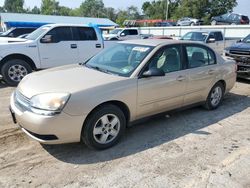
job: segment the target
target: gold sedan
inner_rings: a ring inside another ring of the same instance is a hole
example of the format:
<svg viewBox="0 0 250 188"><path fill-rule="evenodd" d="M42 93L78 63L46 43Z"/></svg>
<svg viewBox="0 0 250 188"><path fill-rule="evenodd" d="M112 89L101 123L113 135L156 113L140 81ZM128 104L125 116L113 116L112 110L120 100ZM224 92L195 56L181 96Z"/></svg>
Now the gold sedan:
<svg viewBox="0 0 250 188"><path fill-rule="evenodd" d="M49 144L54 144L84 141L87 146L97 149L104 149L112 146L118 142L127 127L131 122L148 116L194 104L202 104L209 110L216 109L221 103L224 95L234 86L236 78L236 66L234 61L224 59L213 50L207 46L199 43L169 40L135 40L120 42L114 47L102 51L84 64L78 65L70 65L33 73L25 77L11 96L10 107L14 121L18 123L23 131L32 138L42 143Z"/></svg>

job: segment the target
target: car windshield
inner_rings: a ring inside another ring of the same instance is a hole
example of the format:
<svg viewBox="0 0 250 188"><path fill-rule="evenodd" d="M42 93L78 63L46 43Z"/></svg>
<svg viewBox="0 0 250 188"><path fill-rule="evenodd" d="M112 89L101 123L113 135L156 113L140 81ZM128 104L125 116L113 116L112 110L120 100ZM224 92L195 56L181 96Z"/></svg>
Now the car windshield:
<svg viewBox="0 0 250 188"><path fill-rule="evenodd" d="M0 36L6 36L15 29L13 28L10 29L0 34Z"/></svg>
<svg viewBox="0 0 250 188"><path fill-rule="evenodd" d="M246 43L250 43L250 35L249 35L243 39L242 42Z"/></svg>
<svg viewBox="0 0 250 188"><path fill-rule="evenodd" d="M37 29L33 32L26 36L25 38L29 40L35 40L43 34L47 32L51 27L52 26L45 26L41 27Z"/></svg>
<svg viewBox="0 0 250 188"><path fill-rule="evenodd" d="M110 34L117 34L123 30L121 29L116 29L112 31L111 30Z"/></svg>
<svg viewBox="0 0 250 188"><path fill-rule="evenodd" d="M150 53L153 48L152 46L149 46L133 44L132 44L121 43L117 44L113 47L102 51L97 55L92 58L86 63L85 64L86 67L96 69L96 70L104 72L121 76L128 77L131 75L140 64L146 56Z"/></svg>
<svg viewBox="0 0 250 188"><path fill-rule="evenodd" d="M185 40L200 41L205 41L208 35L208 33L204 32L190 32L186 34L180 39Z"/></svg>

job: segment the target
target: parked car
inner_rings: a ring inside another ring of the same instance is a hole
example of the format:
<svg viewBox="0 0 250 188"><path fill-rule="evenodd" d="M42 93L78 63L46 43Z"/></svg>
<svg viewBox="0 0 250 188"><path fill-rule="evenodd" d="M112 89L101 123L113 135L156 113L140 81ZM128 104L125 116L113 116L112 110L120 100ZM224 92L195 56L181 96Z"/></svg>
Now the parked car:
<svg viewBox="0 0 250 188"><path fill-rule="evenodd" d="M33 73L25 77L11 96L10 104L13 120L18 123L23 131L32 138L44 144L54 144L84 141L90 148L101 149L109 148L118 142L129 124L135 120L156 114L194 104L203 104L207 109L212 110L218 108L222 101L224 95L234 86L236 78L235 61L224 59L210 48L205 45L199 43L183 41L149 39L147 40L138 40L124 41L111 48L106 49L82 65L70 65Z"/></svg>
<svg viewBox="0 0 250 188"><path fill-rule="evenodd" d="M165 21L163 22L159 22L154 24L155 27L169 27L176 26L176 22Z"/></svg>
<svg viewBox="0 0 250 188"><path fill-rule="evenodd" d="M243 15L234 13L226 13L228 14L224 14L219 16L212 17L211 21L211 25L232 25L245 24L249 24L249 20L248 16Z"/></svg>
<svg viewBox="0 0 250 188"><path fill-rule="evenodd" d="M191 26L200 25L204 22L202 20L194 18L186 17L183 18L178 20L176 25L179 26Z"/></svg>
<svg viewBox="0 0 250 188"><path fill-rule="evenodd" d="M103 38L106 40L124 40L141 39L146 39L154 36L151 34L141 34L139 29L133 28L118 28L116 29L115 29L108 34L103 34Z"/></svg>
<svg viewBox="0 0 250 188"><path fill-rule="evenodd" d="M250 80L250 35L248 35L248 36L229 47L225 49L225 55L234 58L236 61L238 66L237 75L240 78L242 78Z"/></svg>
<svg viewBox="0 0 250 188"><path fill-rule="evenodd" d="M208 31L196 30L198 31L193 31L186 33L182 38L181 36L181 40L197 41L201 42L206 43L211 47L216 50L219 54L223 54L224 46L225 45L223 33L220 31L213 30L209 31Z"/></svg>
<svg viewBox="0 0 250 188"><path fill-rule="evenodd" d="M62 24L52 24L43 26L24 38L13 38L12 40L4 41L0 42L0 70L4 80L8 85L13 86L17 85L21 80L25 76L33 71L69 64L82 63L103 49L111 46L117 42L110 41L104 42L101 35L94 27L80 25Z"/></svg>
<svg viewBox="0 0 250 188"><path fill-rule="evenodd" d="M7 31L0 34L0 37L17 37L24 34L28 34L36 30L38 28L25 28L21 27L23 28L12 28Z"/></svg>

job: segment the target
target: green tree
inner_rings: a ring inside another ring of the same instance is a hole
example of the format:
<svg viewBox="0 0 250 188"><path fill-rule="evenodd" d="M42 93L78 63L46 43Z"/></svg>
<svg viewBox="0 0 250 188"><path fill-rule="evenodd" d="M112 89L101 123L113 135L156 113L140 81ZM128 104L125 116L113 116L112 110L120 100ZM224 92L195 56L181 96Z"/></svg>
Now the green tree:
<svg viewBox="0 0 250 188"><path fill-rule="evenodd" d="M23 13L24 11L23 4L24 6L24 0L5 0L3 8L8 12L17 13Z"/></svg>
<svg viewBox="0 0 250 188"><path fill-rule="evenodd" d="M89 17L105 17L105 9L104 4L102 0L85 0L80 6L79 10L78 11L80 15L80 16Z"/></svg>
<svg viewBox="0 0 250 188"><path fill-rule="evenodd" d="M117 14L115 9L111 7L108 7L104 9L105 14L106 16L104 17L106 17L113 21L116 21L117 17Z"/></svg>
<svg viewBox="0 0 250 188"><path fill-rule="evenodd" d="M137 8L138 7L132 6L129 7L125 10L118 10L117 15L116 23L120 25L123 25L124 21L127 20L134 20L141 19L141 16Z"/></svg>
<svg viewBox="0 0 250 188"><path fill-rule="evenodd" d="M207 8L207 13L211 15L209 16L215 16L220 15L225 13L230 12L234 9L233 8L237 6L237 0L210 0L209 3L208 10Z"/></svg>
<svg viewBox="0 0 250 188"><path fill-rule="evenodd" d="M39 9L36 5L30 12L30 13L35 14L40 14L41 12L40 7Z"/></svg>
<svg viewBox="0 0 250 188"><path fill-rule="evenodd" d="M147 2L149 1L143 3L142 8L144 15L145 13L146 18L153 19L160 19L164 20L166 18L167 0L156 0L158 1ZM169 5L168 14L168 18L174 17L174 16L176 9L179 5L181 0L168 0Z"/></svg>
<svg viewBox="0 0 250 188"><path fill-rule="evenodd" d="M41 13L47 15L59 15L59 11L60 7L59 6L59 2L58 2L54 0L42 0L41 7Z"/></svg>

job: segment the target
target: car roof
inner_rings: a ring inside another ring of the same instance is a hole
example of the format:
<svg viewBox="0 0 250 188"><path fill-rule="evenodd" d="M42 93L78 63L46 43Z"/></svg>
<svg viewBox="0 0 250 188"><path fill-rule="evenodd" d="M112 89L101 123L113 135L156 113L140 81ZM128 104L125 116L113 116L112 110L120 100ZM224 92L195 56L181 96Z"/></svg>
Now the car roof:
<svg viewBox="0 0 250 188"><path fill-rule="evenodd" d="M62 26L60 27L66 26L75 27L73 26L78 27L92 27L90 25L82 24L63 24L57 23L59 24L47 24L43 26L57 27L59 27Z"/></svg>
<svg viewBox="0 0 250 188"><path fill-rule="evenodd" d="M197 30L193 31L188 32L190 33L191 32L204 33L217 32L222 32L219 30Z"/></svg>
<svg viewBox="0 0 250 188"><path fill-rule="evenodd" d="M200 42L186 41L179 40L165 39L139 39L137 40L129 40L120 42L118 43L126 44L130 44L143 45L156 47L156 46L172 44L201 44Z"/></svg>

